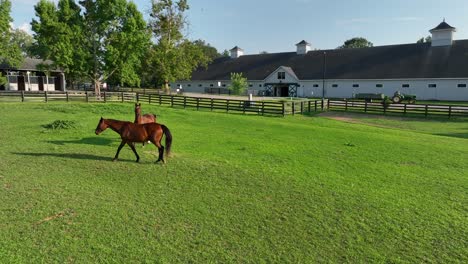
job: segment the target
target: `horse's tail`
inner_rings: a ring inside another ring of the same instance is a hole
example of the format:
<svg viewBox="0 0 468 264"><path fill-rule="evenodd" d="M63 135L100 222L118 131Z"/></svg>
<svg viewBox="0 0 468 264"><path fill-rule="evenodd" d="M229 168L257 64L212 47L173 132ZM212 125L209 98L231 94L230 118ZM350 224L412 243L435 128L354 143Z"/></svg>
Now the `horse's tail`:
<svg viewBox="0 0 468 264"><path fill-rule="evenodd" d="M166 138L165 141L165 145L166 155L168 156L170 155L172 140L172 135L170 131L165 125L161 125L162 128Z"/></svg>

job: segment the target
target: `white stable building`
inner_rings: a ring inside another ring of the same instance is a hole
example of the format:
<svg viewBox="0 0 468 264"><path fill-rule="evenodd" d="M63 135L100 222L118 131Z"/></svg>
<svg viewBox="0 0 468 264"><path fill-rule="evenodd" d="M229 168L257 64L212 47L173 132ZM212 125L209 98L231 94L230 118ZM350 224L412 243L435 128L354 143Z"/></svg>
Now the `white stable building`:
<svg viewBox="0 0 468 264"><path fill-rule="evenodd" d="M245 55L243 50L237 46L231 50L231 56L214 60L207 68L201 68L193 72L191 80L171 83L173 90L181 86L185 92L210 93L227 93L230 81L230 74L234 72L241 73L249 80L249 94L285 97L306 97L351 98L358 93L382 93L389 96L393 95L396 91L409 94L415 94L419 100L468 100L468 40L454 40L454 33L456 29L444 21L430 31L432 35L432 43L421 43L384 46L368 48L323 50L312 51L311 44L303 40L296 45L298 51L269 54Z"/></svg>
<svg viewBox="0 0 468 264"><path fill-rule="evenodd" d="M66 82L64 72L60 69L50 69L47 71L41 69L41 66L50 65L52 61L44 61L40 59L30 58L24 58L23 62L18 68L5 64L0 64L0 72L7 77L7 81L6 85L1 85L0 90L13 91L64 91Z"/></svg>

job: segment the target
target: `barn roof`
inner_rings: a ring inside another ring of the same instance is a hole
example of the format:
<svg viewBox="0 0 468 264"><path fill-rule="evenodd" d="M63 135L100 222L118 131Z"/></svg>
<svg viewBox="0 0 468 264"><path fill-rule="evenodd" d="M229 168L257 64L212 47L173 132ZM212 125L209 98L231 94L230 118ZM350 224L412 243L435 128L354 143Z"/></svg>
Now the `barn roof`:
<svg viewBox="0 0 468 264"><path fill-rule="evenodd" d="M281 66L290 67L300 80L313 80L322 79L323 73L324 55L326 51L326 79L393 79L434 78L468 78L468 40L457 40L450 46L431 47L431 43L426 43L395 45L366 48L310 51L304 55L299 55L295 52L252 55L247 55L234 59L227 57L216 59L206 68L201 68L193 72L192 80L230 80L230 72L241 72L250 80L263 80L270 74Z"/></svg>
<svg viewBox="0 0 468 264"><path fill-rule="evenodd" d="M40 65L52 65L52 61L33 58L24 58L24 59L20 67L12 67L9 65L5 63L0 64L0 69L7 70L22 70L27 71L25 70L34 71L42 71ZM55 72L62 72L62 70L58 69L53 69L50 71Z"/></svg>
<svg viewBox="0 0 468 264"><path fill-rule="evenodd" d="M445 20L442 22L436 27L430 30L430 32L439 30L454 29L455 29L455 28L451 26L447 23L446 24Z"/></svg>

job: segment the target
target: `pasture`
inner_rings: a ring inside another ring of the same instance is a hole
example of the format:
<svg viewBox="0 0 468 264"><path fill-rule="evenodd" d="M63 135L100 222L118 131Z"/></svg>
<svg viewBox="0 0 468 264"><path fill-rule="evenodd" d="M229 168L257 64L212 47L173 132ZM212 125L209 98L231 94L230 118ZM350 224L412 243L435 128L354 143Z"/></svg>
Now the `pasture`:
<svg viewBox="0 0 468 264"><path fill-rule="evenodd" d="M60 262L65 263L114 262L204 263L211 262L235 263L284 262L381 262L391 263L440 262L468 262L467 247L468 227L468 138L468 121L459 119L438 121L406 120L391 122L367 118L366 123L349 123L316 116L266 117L187 110L143 104L143 113L156 113L158 121L170 129L173 136L173 154L166 165L154 164L158 154L154 145L136 146L141 163L135 163L134 153L127 147L121 150L119 162L111 161L120 142L118 135L109 129L97 137L94 132L100 117L133 121L133 104L39 103L2 103L0 107L0 259L4 262ZM52 129L46 126L57 120L70 121L70 129Z"/></svg>

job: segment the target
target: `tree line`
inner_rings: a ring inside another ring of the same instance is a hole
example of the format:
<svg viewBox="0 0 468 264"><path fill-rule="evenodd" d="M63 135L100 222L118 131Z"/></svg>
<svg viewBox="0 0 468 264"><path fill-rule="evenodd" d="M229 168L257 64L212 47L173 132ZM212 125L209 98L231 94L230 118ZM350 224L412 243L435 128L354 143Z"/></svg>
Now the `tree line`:
<svg viewBox="0 0 468 264"><path fill-rule="evenodd" d="M44 71L60 68L64 71L70 85L90 79L99 94L101 83L106 82L123 86L141 86L143 81L144 85L159 86L168 89L168 83L180 79L189 79L192 71L201 66L205 66L214 59L223 55L203 40L190 41L184 34L187 24L185 13L189 8L187 0L151 0L150 20L146 21L134 2L126 0L60 0L55 3L49 0L40 0L34 7L36 18L32 19L31 25L33 36L19 30L12 30L10 26L12 19L10 15L12 3L8 0L0 0L0 61L17 68L25 55L51 61L53 63L40 65Z"/></svg>

